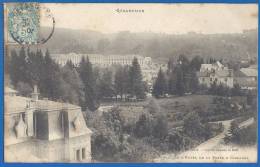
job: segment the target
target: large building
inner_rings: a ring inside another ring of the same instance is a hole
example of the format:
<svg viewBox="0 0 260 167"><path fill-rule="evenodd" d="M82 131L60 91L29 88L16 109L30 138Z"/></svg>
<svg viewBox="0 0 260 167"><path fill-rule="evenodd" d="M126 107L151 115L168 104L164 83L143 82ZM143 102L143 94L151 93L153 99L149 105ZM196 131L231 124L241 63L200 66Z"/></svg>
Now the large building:
<svg viewBox="0 0 260 167"><path fill-rule="evenodd" d="M200 70L197 74L199 82L199 84L209 87L214 83L215 83L218 85L222 84L223 85L228 87L231 88L235 85L234 84L233 70L226 67L218 61L212 64L202 64Z"/></svg>
<svg viewBox="0 0 260 167"><path fill-rule="evenodd" d="M143 67L151 65L152 61L150 57L143 57L139 55L111 55L91 54L81 54L72 53L68 54L52 54L51 57L59 64L63 66L64 65L70 60L74 65L78 66L80 62L83 57L86 58L88 57L89 61L94 65L98 66L107 67L113 65L131 65L134 58L137 58L139 63L141 67Z"/></svg>
<svg viewBox="0 0 260 167"><path fill-rule="evenodd" d="M143 76L143 80L148 82L148 84L152 84L153 79L157 76L158 68L156 68L152 61L151 57L145 57L138 55L111 55L91 54L81 54L72 53L68 54L52 54L51 56L55 61L57 63L62 66L64 66L69 60L76 66L78 66L83 56L86 60L87 57L91 63L95 66L101 67L104 68L109 67L113 65L119 65L123 66L128 65L132 65L133 58L137 58L138 62L140 65L142 72Z"/></svg>
<svg viewBox="0 0 260 167"><path fill-rule="evenodd" d="M35 88L31 98L18 96L16 91L6 87L5 90L5 112L4 117L5 127L4 136L5 134L4 147L5 162L91 162L91 132L86 125L81 109L79 106L51 101L46 99L38 99L37 88Z"/></svg>

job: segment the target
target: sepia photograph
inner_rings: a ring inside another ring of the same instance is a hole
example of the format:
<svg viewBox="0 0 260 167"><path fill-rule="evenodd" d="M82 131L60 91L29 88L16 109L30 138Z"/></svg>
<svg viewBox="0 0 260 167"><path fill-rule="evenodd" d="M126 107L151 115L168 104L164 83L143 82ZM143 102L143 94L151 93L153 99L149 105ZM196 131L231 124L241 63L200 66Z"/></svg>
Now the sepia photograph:
<svg viewBox="0 0 260 167"><path fill-rule="evenodd" d="M257 103L258 93L258 4L192 3L138 3L34 3L4 3L4 10L4 162L21 163L102 163L115 162L144 163L256 163L258 155L257 133L258 129Z"/></svg>

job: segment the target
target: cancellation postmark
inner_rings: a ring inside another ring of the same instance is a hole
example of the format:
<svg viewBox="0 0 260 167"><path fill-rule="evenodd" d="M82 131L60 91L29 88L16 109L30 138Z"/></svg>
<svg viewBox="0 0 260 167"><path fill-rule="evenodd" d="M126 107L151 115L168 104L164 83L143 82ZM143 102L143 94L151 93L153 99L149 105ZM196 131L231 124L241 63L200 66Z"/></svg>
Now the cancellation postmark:
<svg viewBox="0 0 260 167"><path fill-rule="evenodd" d="M18 43L22 45L30 45L43 44L48 41L51 37L54 31L55 24L55 20L49 9L43 6L38 3L18 3L16 4L8 5L7 8L7 19L8 37L8 42L13 42ZM44 20L48 20L51 25L51 31L46 34L45 32L44 36L41 32L41 21Z"/></svg>

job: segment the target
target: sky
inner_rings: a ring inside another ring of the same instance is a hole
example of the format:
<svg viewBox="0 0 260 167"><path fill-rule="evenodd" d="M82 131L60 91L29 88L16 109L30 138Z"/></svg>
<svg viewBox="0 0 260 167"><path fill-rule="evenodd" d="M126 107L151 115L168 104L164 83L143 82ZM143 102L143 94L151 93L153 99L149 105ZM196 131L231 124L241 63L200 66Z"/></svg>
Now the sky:
<svg viewBox="0 0 260 167"><path fill-rule="evenodd" d="M246 29L253 29L257 28L258 22L258 11L257 4L108 4L57 4L54 3L50 4L44 4L50 11L54 17L56 22L56 27L65 28L98 31L104 33L115 33L120 31L141 32L168 33L166 34L184 34L190 32L194 32L207 34L222 33L239 33ZM126 13L118 13L116 9L125 9L144 10L144 12ZM42 26L48 26L51 24L47 21L43 21Z"/></svg>

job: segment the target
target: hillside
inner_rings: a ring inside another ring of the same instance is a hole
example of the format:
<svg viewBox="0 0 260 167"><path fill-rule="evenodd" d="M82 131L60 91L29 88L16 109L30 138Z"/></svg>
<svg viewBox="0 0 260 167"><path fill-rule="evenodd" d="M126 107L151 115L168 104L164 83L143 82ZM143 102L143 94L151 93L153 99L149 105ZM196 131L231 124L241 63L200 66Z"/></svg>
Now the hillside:
<svg viewBox="0 0 260 167"><path fill-rule="evenodd" d="M176 57L182 54L192 57L196 55L200 55L204 57L213 57L217 59L223 58L240 60L238 59L248 58L248 54L251 58L257 57L257 30L248 30L243 33L237 34L199 34L191 32L191 33L180 35L159 34L153 33L132 33L127 31L114 34L103 34L99 32L86 30L75 30L56 28L53 37L43 46L50 49L52 53L68 53L72 52L79 53L91 53L114 54L140 54L151 57L158 60L168 60L169 57ZM42 32L49 31L45 27Z"/></svg>

